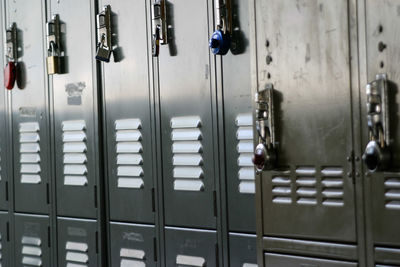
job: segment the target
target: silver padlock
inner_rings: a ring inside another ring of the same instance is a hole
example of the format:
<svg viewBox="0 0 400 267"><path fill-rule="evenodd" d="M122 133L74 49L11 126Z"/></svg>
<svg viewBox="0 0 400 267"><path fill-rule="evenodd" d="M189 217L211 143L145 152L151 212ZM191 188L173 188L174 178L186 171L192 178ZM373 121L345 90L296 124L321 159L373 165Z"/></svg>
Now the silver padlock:
<svg viewBox="0 0 400 267"><path fill-rule="evenodd" d="M109 5L105 5L101 13L97 15L97 38L98 38L96 54L96 59L101 61L108 62L110 61L111 51L112 53L111 34L111 8Z"/></svg>

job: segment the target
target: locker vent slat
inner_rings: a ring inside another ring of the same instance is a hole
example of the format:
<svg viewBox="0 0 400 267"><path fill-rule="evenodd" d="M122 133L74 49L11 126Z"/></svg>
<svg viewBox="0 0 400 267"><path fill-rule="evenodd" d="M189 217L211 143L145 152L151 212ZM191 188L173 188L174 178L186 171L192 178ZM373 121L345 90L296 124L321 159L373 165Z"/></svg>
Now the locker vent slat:
<svg viewBox="0 0 400 267"><path fill-rule="evenodd" d="M236 117L235 122L237 129L236 134L237 144L236 148L238 155L237 163L239 167L238 176L239 181L239 185L238 189L240 193L247 194L255 194L255 176L254 169L252 161L253 149L253 121L251 112L245 114L240 114Z"/></svg>
<svg viewBox="0 0 400 267"><path fill-rule="evenodd" d="M321 181L322 193L321 191L322 197L322 204L326 206L336 207L340 207L344 206L344 201L343 178L343 169L339 167L326 167L321 169Z"/></svg>
<svg viewBox="0 0 400 267"><path fill-rule="evenodd" d="M23 266L27 265L32 266L42 266L42 249L41 247L42 243L40 238L35 237L23 236L21 240L22 247L21 251L22 255L22 262Z"/></svg>
<svg viewBox="0 0 400 267"><path fill-rule="evenodd" d="M297 204L302 205L317 205L317 201L316 176L315 178L316 170L314 167L297 167L295 171L296 177L296 200Z"/></svg>
<svg viewBox="0 0 400 267"><path fill-rule="evenodd" d="M72 267L76 267L81 266L79 267L89 266L89 254L88 252L89 248L88 243L67 241L65 245L66 253L65 259L66 259L67 264L66 266Z"/></svg>
<svg viewBox="0 0 400 267"><path fill-rule="evenodd" d="M385 185L385 207L388 209L400 210L400 178L385 178L384 187Z"/></svg>
<svg viewBox="0 0 400 267"><path fill-rule="evenodd" d="M177 255L176 260L176 264L179 266L183 265L184 266L192 266L201 267L206 266L206 262L204 258L195 256L179 255Z"/></svg>
<svg viewBox="0 0 400 267"><path fill-rule="evenodd" d="M87 164L87 145L86 126L85 121L81 120L75 120L71 121L62 121L62 130L63 134L62 138L63 142L63 163L64 185L73 186L87 186L88 182L87 177L88 172L86 162Z"/></svg>
<svg viewBox="0 0 400 267"><path fill-rule="evenodd" d="M197 116L188 116L184 117L173 117L170 122L171 128L172 151L173 155L172 161L173 167L174 190L181 191L200 191L204 190L203 176L204 176L202 165L203 164L202 151L201 119Z"/></svg>
<svg viewBox="0 0 400 267"><path fill-rule="evenodd" d="M143 149L142 145L141 123L140 119L135 118L131 119L115 120L115 131L116 151L117 157L116 161L117 167L117 188L134 189L144 189L144 179L143 181L144 174L142 153Z"/></svg>
<svg viewBox="0 0 400 267"><path fill-rule="evenodd" d="M38 122L28 122L26 123L19 123L19 133L20 155L20 163L21 183L30 184L39 184L41 181L41 175L40 177L41 170L40 161L41 163L40 154L40 136L39 134L40 130Z"/></svg>
<svg viewBox="0 0 400 267"><path fill-rule="evenodd" d="M132 267L130 266L139 267L145 267L146 265L144 261L145 259L145 252L142 250L135 249L121 248L120 251L120 259L121 259L120 263L120 267Z"/></svg>

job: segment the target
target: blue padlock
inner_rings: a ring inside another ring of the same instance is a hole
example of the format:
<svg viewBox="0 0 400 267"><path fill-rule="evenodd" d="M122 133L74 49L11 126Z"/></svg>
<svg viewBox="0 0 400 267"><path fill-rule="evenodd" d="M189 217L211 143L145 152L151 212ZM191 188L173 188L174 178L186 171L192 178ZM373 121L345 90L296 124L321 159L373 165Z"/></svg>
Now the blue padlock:
<svg viewBox="0 0 400 267"><path fill-rule="evenodd" d="M209 41L209 45L212 50L213 53L217 55L226 55L229 50L231 42L231 38L229 33L224 33L224 32L220 30L216 30L213 34Z"/></svg>

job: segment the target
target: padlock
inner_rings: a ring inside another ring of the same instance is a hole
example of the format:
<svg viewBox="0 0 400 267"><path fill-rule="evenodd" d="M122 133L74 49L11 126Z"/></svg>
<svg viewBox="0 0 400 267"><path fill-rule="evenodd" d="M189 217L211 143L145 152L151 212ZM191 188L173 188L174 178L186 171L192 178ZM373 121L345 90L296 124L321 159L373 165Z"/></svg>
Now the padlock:
<svg viewBox="0 0 400 267"><path fill-rule="evenodd" d="M6 88L6 89L10 90L13 89L15 83L16 77L16 70L15 63L11 61L7 63L7 64L4 71L4 84Z"/></svg>
<svg viewBox="0 0 400 267"><path fill-rule="evenodd" d="M50 45L49 55L47 58L47 70L49 75L54 75L52 74L60 73L60 67L59 69L60 63L59 57L60 56L56 55L55 56L56 50L54 42L51 42Z"/></svg>
<svg viewBox="0 0 400 267"><path fill-rule="evenodd" d="M96 59L101 61L108 62L110 61L111 51L112 53L111 34L111 8L109 5L105 5L101 13L97 15L97 32L98 38L96 54Z"/></svg>
<svg viewBox="0 0 400 267"><path fill-rule="evenodd" d="M230 47L231 39L229 32L224 33L222 30L216 30L213 34L209 41L209 45L212 50L213 53L217 55L226 55L229 50Z"/></svg>

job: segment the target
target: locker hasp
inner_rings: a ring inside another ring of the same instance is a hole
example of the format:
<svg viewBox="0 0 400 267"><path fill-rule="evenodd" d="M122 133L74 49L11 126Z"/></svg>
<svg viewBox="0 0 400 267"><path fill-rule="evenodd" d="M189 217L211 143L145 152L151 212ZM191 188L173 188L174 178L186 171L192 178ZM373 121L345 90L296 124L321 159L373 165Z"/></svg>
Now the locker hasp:
<svg viewBox="0 0 400 267"><path fill-rule="evenodd" d="M160 48L160 44L163 45L168 44L167 28L166 9L166 0L158 0L153 4L152 9L152 53L153 57L158 57Z"/></svg>
<svg viewBox="0 0 400 267"><path fill-rule="evenodd" d="M101 13L97 15L97 44L96 59L105 62L109 62L112 50L111 31L111 9L110 5L105 5Z"/></svg>
<svg viewBox="0 0 400 267"><path fill-rule="evenodd" d="M230 6L231 6L230 0L226 0L227 4L225 6L224 0L217 0L215 3L217 22L217 26L216 30L212 35L209 41L209 45L213 53L217 55L226 55L230 48L231 42L231 36L230 31L231 33L230 27L232 26L232 22L228 20L228 15L231 21L231 13L230 15L231 10Z"/></svg>
<svg viewBox="0 0 400 267"><path fill-rule="evenodd" d="M5 87L9 90L13 89L16 80L17 70L16 66L18 57L17 50L17 30L16 25L14 22L6 31L6 57L7 63L4 70L4 83Z"/></svg>
<svg viewBox="0 0 400 267"><path fill-rule="evenodd" d="M47 22L46 27L47 25L47 31L48 55L46 60L47 66L47 71L49 75L57 74L61 73L61 63L63 56L63 52L61 49L61 45L60 36L61 32L59 16L58 14L53 16L51 21Z"/></svg>

